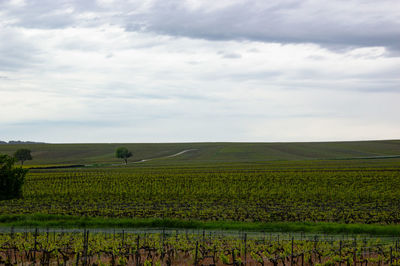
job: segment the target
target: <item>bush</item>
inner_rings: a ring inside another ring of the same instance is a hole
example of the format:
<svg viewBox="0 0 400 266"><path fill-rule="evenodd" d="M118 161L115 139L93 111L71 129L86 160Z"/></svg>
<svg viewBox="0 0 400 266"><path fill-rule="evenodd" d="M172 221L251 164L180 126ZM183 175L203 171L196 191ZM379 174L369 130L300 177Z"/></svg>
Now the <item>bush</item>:
<svg viewBox="0 0 400 266"><path fill-rule="evenodd" d="M22 196L22 184L23 186L25 176L28 170L20 167L14 167L15 162L14 158L7 155L0 155L0 200L10 199L17 198Z"/></svg>

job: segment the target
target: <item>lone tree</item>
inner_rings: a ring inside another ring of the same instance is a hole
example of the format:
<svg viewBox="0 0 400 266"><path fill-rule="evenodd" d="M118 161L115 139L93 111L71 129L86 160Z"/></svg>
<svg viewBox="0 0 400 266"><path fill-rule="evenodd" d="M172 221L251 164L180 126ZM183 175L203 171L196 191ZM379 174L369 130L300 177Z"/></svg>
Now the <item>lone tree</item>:
<svg viewBox="0 0 400 266"><path fill-rule="evenodd" d="M19 149L14 153L14 157L15 157L17 161L21 161L21 165L23 165L24 161L28 160L32 160L31 151L28 149Z"/></svg>
<svg viewBox="0 0 400 266"><path fill-rule="evenodd" d="M23 186L25 176L28 171L29 170L14 166L16 159L10 156L6 155L0 155L0 200L10 199L20 197L22 194L22 184Z"/></svg>
<svg viewBox="0 0 400 266"><path fill-rule="evenodd" d="M132 154L127 148L123 147L119 147L118 149L117 147L116 154L115 152L117 158L120 158L124 160L125 162L125 164L127 164L128 158L132 156Z"/></svg>

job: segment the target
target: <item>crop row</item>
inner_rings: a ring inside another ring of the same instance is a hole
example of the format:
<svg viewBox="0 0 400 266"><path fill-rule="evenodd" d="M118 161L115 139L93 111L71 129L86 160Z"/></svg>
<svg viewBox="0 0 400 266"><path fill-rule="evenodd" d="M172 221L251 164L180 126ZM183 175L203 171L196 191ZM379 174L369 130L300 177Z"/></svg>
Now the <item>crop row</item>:
<svg viewBox="0 0 400 266"><path fill-rule="evenodd" d="M364 171L342 172L333 171L315 172L249 172L199 173L194 170L182 172L169 170L164 172L160 169L146 172L124 171L117 169L96 169L98 170L50 171L30 172L24 186L22 199L4 201L0 202L0 213L5 214L43 213L115 217L150 217L207 220L259 221L263 222L278 221L327 221L351 223L400 223L400 171Z"/></svg>
<svg viewBox="0 0 400 266"><path fill-rule="evenodd" d="M79 265L178 265L279 265L316 265L320 264L326 265L363 263L372 265L395 264L400 258L398 242L383 242L378 239L363 240L305 239L301 240L292 238L283 240L278 238L247 237L247 233L239 236L209 233L168 232L162 231L150 233L128 233L124 232L114 233L105 232L97 233L86 231L80 232L40 232L4 233L0 234L0 263L7 264L26 264L39 263L43 265Z"/></svg>

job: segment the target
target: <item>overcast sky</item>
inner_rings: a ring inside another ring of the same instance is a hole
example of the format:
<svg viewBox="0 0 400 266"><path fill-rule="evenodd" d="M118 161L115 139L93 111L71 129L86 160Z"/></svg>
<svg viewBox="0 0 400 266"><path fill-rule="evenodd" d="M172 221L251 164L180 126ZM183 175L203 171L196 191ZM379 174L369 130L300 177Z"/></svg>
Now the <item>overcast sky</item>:
<svg viewBox="0 0 400 266"><path fill-rule="evenodd" d="M386 139L400 139L400 0L277 0L267 1L245 0L138 0L131 1L96 0L0 0L0 140L27 140L51 142L176 142L199 141L320 141Z"/></svg>

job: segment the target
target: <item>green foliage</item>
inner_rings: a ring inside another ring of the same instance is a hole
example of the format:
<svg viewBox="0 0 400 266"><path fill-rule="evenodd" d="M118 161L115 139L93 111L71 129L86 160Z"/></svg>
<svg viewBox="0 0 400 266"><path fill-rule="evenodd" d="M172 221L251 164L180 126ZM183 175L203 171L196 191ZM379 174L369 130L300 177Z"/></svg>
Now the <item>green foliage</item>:
<svg viewBox="0 0 400 266"><path fill-rule="evenodd" d="M124 160L127 165L127 159L131 157L132 156L132 152L130 152L127 148L123 147L119 147L118 149L117 147L115 154L117 158L120 158Z"/></svg>
<svg viewBox="0 0 400 266"><path fill-rule="evenodd" d="M270 262L281 265L347 265L358 265L370 263L381 265L387 265L392 259L393 265L397 265L400 258L397 245L393 242L394 238L389 239L383 244L379 243L373 238L356 242L352 239L346 239L342 236L328 237L317 240L311 236L293 242L284 234L276 234L266 239L261 235L248 235L247 240L247 254L238 251L243 244L244 239L236 234L220 232L207 232L206 237L197 231L186 232L174 230L168 232L155 230L151 232L138 230L134 232L108 231L100 232L91 231L87 234L78 231L68 232L52 231L52 230L18 232L0 233L0 249L2 253L0 264L3 259L14 265L26 264L35 265L54 265L64 261L63 265L78 264L92 265L96 262L99 265L188 265L193 263L195 258L198 265L210 265L210 258L214 265L230 265L234 263L241 266L245 260L248 265L264 264ZM364 251L360 253L354 253L354 249ZM32 256L35 252L39 256Z"/></svg>
<svg viewBox="0 0 400 266"><path fill-rule="evenodd" d="M22 196L22 184L23 186L25 176L28 170L18 167L14 167L15 159L7 155L0 155L0 200L10 199Z"/></svg>
<svg viewBox="0 0 400 266"><path fill-rule="evenodd" d="M31 150L23 148L22 149L18 149L14 154L14 156L16 159L16 160L21 162L21 166L27 160L32 160L31 151Z"/></svg>
<svg viewBox="0 0 400 266"><path fill-rule="evenodd" d="M400 168L380 168L348 169L337 168L315 169L276 169L263 165L252 165L231 164L217 167L212 165L171 167L136 167L134 171L127 167L76 169L31 170L27 177L23 192L24 199L14 201L12 205L7 202L0 202L0 213L5 214L36 213L46 213L82 216L157 218L169 218L185 220L221 221L266 222L315 222L358 223L376 223L387 224L400 222ZM301 231L305 225L292 223L291 230ZM351 229L355 233L361 233L355 224ZM342 231L342 227L338 224L336 232ZM281 227L284 231L288 227L282 223ZM319 229L324 229L324 224Z"/></svg>
<svg viewBox="0 0 400 266"><path fill-rule="evenodd" d="M221 263L228 264L230 263L228 256L226 256L222 251L219 257L219 259L223 262Z"/></svg>

